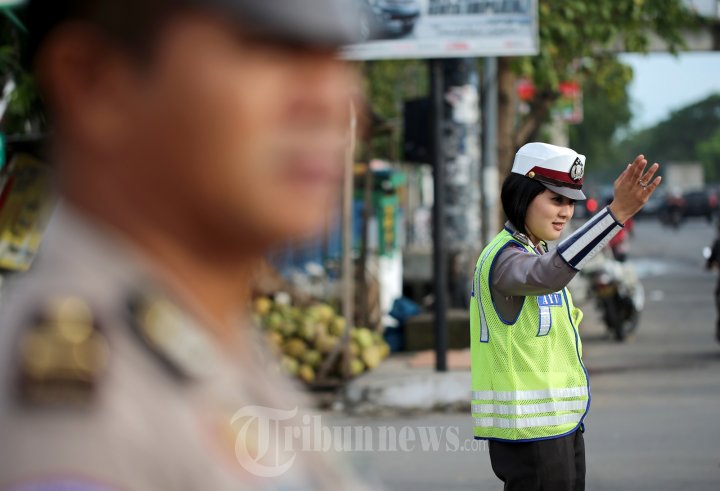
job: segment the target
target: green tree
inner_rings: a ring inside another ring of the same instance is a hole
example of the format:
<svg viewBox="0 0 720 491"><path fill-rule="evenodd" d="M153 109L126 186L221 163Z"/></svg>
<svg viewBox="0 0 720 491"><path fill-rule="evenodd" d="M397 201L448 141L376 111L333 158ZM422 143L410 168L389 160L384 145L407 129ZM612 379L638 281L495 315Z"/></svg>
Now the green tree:
<svg viewBox="0 0 720 491"><path fill-rule="evenodd" d="M520 58L502 58L499 65L500 77L498 144L501 180L509 172L515 150L535 138L559 96L558 87L563 80L594 81L597 91L604 91L608 98L617 100L626 89L628 78L612 76L619 70L615 51L645 52L653 35L666 42L669 50L674 53L683 47L683 32L698 26L700 22L684 5L683 0L597 0L590 2L583 0L539 0L540 53L536 56ZM515 88L519 76L530 77L537 90L537 95L531 103L529 112L520 118L516 113Z"/></svg>
<svg viewBox="0 0 720 491"><path fill-rule="evenodd" d="M715 181L720 180L720 127L717 127L714 133L706 140L699 143L697 147L697 154L704 166L708 179Z"/></svg>
<svg viewBox="0 0 720 491"><path fill-rule="evenodd" d="M22 25L10 9L0 9L0 92L6 87L12 87L6 99L7 106L0 122L0 131L9 134L37 133L44 128L46 122L41 99L37 90L33 76L23 66L21 58L21 45L26 34Z"/></svg>
<svg viewBox="0 0 720 491"><path fill-rule="evenodd" d="M653 153L652 158L661 161L681 161L698 160L696 149L699 143L711 138L713 134L720 126L720 94L716 94L672 112L668 118L652 127L641 131L627 138L622 145L623 149L630 152L639 152L642 148L646 148Z"/></svg>
<svg viewBox="0 0 720 491"><path fill-rule="evenodd" d="M372 112L375 134L366 136L365 157L373 157L397 160L400 154L402 118L404 100L423 97L427 95L429 90L429 79L427 63L423 60L381 60L362 63L361 67L365 76L365 90L368 101L368 110Z"/></svg>
<svg viewBox="0 0 720 491"><path fill-rule="evenodd" d="M678 163L702 161L705 166L706 174L709 179L720 179L720 94L715 94L671 113L668 118L654 126L632 134L618 144L618 150L627 156L645 152L653 161Z"/></svg>
<svg viewBox="0 0 720 491"><path fill-rule="evenodd" d="M629 94L627 88L627 82L633 77L631 68L619 62L613 64L608 62L607 76L622 81L618 84L618 90L610 93L605 89L609 84L608 80L591 78L586 81L583 92L583 105L584 117L582 123L569 127L570 146L577 149L585 154L593 169L604 168L615 165L619 160L617 145L617 138L620 131L627 129L632 117Z"/></svg>

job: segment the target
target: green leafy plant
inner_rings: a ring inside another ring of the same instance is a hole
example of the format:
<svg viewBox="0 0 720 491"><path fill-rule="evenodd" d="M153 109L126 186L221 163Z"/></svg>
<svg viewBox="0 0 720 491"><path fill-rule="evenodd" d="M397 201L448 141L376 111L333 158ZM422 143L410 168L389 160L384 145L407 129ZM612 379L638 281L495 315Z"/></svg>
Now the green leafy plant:
<svg viewBox="0 0 720 491"><path fill-rule="evenodd" d="M662 41L668 51L675 53L684 47L684 33L700 26L701 22L684 4L683 0L597 0L590 2L583 0L539 0L539 25L540 51L537 56L518 58L502 58L499 64L499 103L500 107L498 141L501 180L509 173L515 151L524 144L536 138L544 122L548 120L552 106L560 96L558 86L564 80L589 81L596 92L604 92L603 97L612 101L622 97L632 76L631 71L623 67L616 54L621 51L646 52L653 41ZM532 80L536 88L536 97L530 103L528 113L519 117L514 92L519 77L526 77Z"/></svg>
<svg viewBox="0 0 720 491"><path fill-rule="evenodd" d="M23 26L10 10L0 9L0 87L6 107L0 122L0 131L7 134L17 135L37 133L42 132L46 127L46 120L41 99L33 76L21 62L21 49L26 33Z"/></svg>

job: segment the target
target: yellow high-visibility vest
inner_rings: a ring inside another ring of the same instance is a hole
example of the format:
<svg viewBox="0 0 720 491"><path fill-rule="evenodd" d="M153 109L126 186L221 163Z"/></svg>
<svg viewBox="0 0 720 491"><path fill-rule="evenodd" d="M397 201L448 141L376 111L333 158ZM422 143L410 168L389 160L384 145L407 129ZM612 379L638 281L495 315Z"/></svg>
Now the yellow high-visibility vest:
<svg viewBox="0 0 720 491"><path fill-rule="evenodd" d="M532 248L518 242L506 228L485 249L479 258L475 270L470 308L471 332L472 411L475 438L520 441L528 441L558 437L571 433L580 427L589 408L590 398L588 374L582 361L582 347L577 327L582 318L582 312L574 306L568 288L547 295L526 297L520 312L516 319L503 319L495 308L490 290L492 267L495 259L505 247L521 246L530 254L538 254Z"/></svg>

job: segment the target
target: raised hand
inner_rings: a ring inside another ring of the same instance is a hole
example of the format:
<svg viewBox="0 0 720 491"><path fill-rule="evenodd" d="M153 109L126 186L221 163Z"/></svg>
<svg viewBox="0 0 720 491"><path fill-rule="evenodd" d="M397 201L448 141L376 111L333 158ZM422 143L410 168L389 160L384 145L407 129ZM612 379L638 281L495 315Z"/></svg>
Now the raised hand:
<svg viewBox="0 0 720 491"><path fill-rule="evenodd" d="M620 175L616 180L614 184L614 197L613 201L610 205L610 209L617 219L622 223L624 223L642 209L661 182L662 178L660 176L653 178L660 166L656 162L651 166L647 172L644 172L647 165L647 161L643 155L639 155L635 159Z"/></svg>

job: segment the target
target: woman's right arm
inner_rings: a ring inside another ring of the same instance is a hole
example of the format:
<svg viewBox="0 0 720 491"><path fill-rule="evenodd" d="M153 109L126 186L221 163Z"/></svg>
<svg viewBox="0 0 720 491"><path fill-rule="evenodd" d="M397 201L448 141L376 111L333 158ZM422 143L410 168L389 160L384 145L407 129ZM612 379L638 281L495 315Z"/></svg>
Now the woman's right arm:
<svg viewBox="0 0 720 491"><path fill-rule="evenodd" d="M557 292L564 288L587 262L598 254L623 227L610 210L606 207L590 220L560 243L556 250L539 256L528 252L523 248L510 245L500 252L490 274L492 287L495 292L505 297L516 296L538 296Z"/></svg>
<svg viewBox="0 0 720 491"><path fill-rule="evenodd" d="M557 292L566 286L577 274L577 270L572 268L555 252L549 253L539 256L511 244L499 254L491 271L491 285L493 292L503 297L539 296Z"/></svg>
<svg viewBox="0 0 720 491"><path fill-rule="evenodd" d="M661 177L653 177L660 166L654 163L645 174L647 162L643 155L639 155L620 175L614 183L614 201L571 235L560 243L556 251L540 256L535 255L514 247L508 247L500 253L491 273L491 287L494 292L506 297L536 295L543 295L556 292L565 287L580 269L593 257L599 253L622 228L625 222L637 213L649 199L661 181Z"/></svg>

